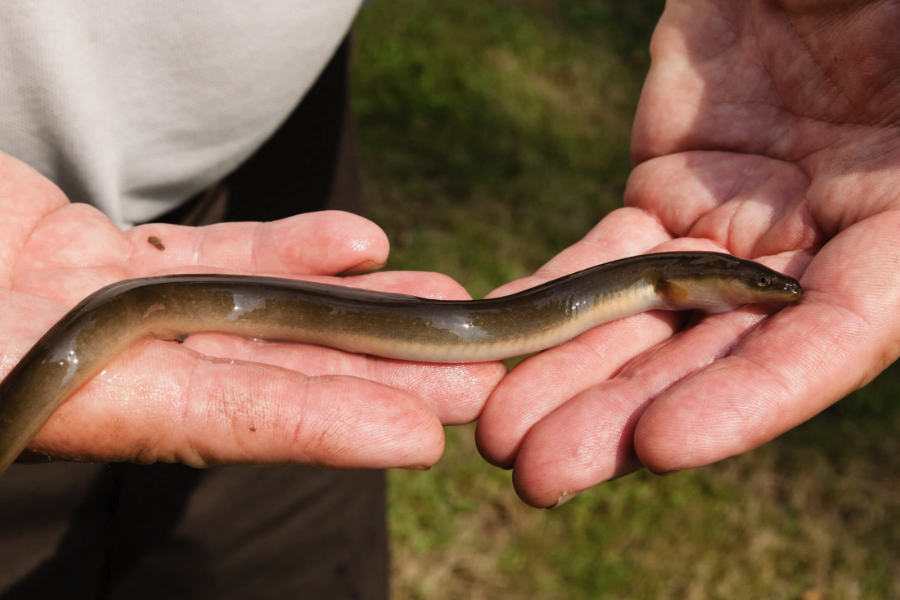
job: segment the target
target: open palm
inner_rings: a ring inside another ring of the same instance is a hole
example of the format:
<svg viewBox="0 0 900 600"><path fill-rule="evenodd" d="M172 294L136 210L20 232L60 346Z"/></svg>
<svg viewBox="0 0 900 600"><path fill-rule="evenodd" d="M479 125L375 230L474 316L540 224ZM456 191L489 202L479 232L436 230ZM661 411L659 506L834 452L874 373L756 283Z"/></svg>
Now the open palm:
<svg viewBox="0 0 900 600"><path fill-rule="evenodd" d="M360 356L308 345L263 342L216 334L190 336L184 345L156 340L143 341L118 358L60 408L33 441L32 449L54 456L97 461L178 461L195 466L222 464L312 464L338 468L427 467L438 459L443 449L442 424L465 423L476 418L487 395L506 371L500 363L459 366L424 365ZM388 245L382 230L364 219L338 212L310 214L272 223L237 223L198 228L148 224L123 233L93 207L71 204L55 186L15 159L0 154L0 373L1 379L50 326L83 297L110 283L123 279L172 273L211 272L317 277L323 281L340 282L323 276L370 270L386 261ZM436 297L466 297L462 288L443 276L418 273L385 273L344 280L348 284Z"/></svg>
<svg viewBox="0 0 900 600"><path fill-rule="evenodd" d="M657 473L695 467L748 451L804 421L873 378L900 355L900 82L895 70L900 61L900 7L896 3L829 0L670 0L652 41L653 64L641 100L633 134L634 169L626 194L626 208L610 214L582 241L560 254L534 276L498 290L502 294L590 265L651 250L694 249L721 250L760 261L801 278L806 294L802 303L771 316L754 307L687 321L683 315L645 314L599 328L567 344L522 362L496 389L478 426L478 446L493 464L513 468L517 492L532 506L552 506L582 490L645 465Z"/></svg>

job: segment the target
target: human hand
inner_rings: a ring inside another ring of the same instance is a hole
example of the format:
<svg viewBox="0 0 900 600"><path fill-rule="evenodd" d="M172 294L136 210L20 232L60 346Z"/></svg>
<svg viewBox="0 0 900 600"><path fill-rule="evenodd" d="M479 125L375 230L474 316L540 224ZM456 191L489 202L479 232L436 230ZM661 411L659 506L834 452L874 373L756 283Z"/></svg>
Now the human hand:
<svg viewBox="0 0 900 600"><path fill-rule="evenodd" d="M772 316L755 306L688 322L683 315L650 313L602 326L564 345L524 361L496 388L478 424L477 441L482 454L495 465L513 468L518 494L531 506L550 507L593 485L631 472L642 465L658 473L701 466L751 450L809 418L869 381L900 355L900 133L900 81L894 72L900 59L900 6L883 2L700 0L670 0L652 41L653 64L639 106L631 146L636 167L627 185L626 208L610 214L581 242L563 252L532 277L496 291L505 294L590 265L653 250L720 250L760 261L802 279L804 301Z"/></svg>
<svg viewBox="0 0 900 600"><path fill-rule="evenodd" d="M220 334L192 335L182 344L147 339L125 352L58 409L29 447L52 456L94 461L180 462L197 467L226 464L310 464L335 468L428 467L440 457L443 447L443 424L466 423L476 418L486 397L506 371L501 363L445 366L419 364L362 356L309 345L262 342ZM41 336L81 298L110 283L123 279L173 273L220 272L297 277L336 282L325 275L372 270L385 262L389 247L382 231L368 220L338 211L306 215L271 223L233 223L200 228L153 224L122 232L98 211L86 205L71 204L55 186L23 164L0 153L0 380ZM381 273L342 281L350 285L439 297L467 297L461 287L441 275L417 273ZM147 240L151 235L162 240L163 252Z"/></svg>

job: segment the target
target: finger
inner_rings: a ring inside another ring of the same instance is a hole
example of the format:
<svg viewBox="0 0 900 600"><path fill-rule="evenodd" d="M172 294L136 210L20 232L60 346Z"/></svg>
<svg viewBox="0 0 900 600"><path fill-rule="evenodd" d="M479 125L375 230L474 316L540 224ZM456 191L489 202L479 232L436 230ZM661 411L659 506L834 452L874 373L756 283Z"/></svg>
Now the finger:
<svg viewBox="0 0 900 600"><path fill-rule="evenodd" d="M667 389L725 356L769 314L779 307L747 306L727 313L704 316L679 334L642 354L628 364L610 380L591 387L562 405L533 426L525 438L515 462L514 484L522 499L533 506L553 507L578 492L604 481L627 474L641 466L633 447L634 430L643 412ZM764 260L772 267L799 275L806 265L794 255Z"/></svg>
<svg viewBox="0 0 900 600"><path fill-rule="evenodd" d="M698 466L748 451L813 416L854 389L861 387L900 355L900 318L896 310L900 295L894 281L900 257L893 240L900 225L900 216L886 213L853 226L831 241L816 257L802 279L805 291L801 304L781 312L738 346L731 356L679 383L660 396L642 417L635 433L636 452L650 469L662 472Z"/></svg>
<svg viewBox="0 0 900 600"><path fill-rule="evenodd" d="M719 152L688 152L651 160L636 167L629 179L625 195L626 205L642 209L660 220L663 225L677 236L709 239L738 256L751 257L774 255L797 249L808 249L822 245L825 240L809 211L805 198L809 182L807 175L795 165L759 156Z"/></svg>
<svg viewBox="0 0 900 600"><path fill-rule="evenodd" d="M633 447L633 432L641 414L654 398L676 382L727 354L737 341L755 327L767 314L759 307L747 307L723 314L704 317L691 327L635 358L611 379L590 387L562 404L534 425L527 434L516 458L513 479L517 492L526 503L538 507L553 507L566 497L600 483L629 473L641 467Z"/></svg>
<svg viewBox="0 0 900 600"><path fill-rule="evenodd" d="M252 340L217 334L204 334L186 339L185 345L205 355L277 366L312 376L339 375L358 377L405 391L420 399L433 412L443 425L459 425L469 423L478 418L489 395L506 373L506 367L500 362L461 364L432 364L395 360L349 353L324 347Z"/></svg>
<svg viewBox="0 0 900 600"><path fill-rule="evenodd" d="M583 239L560 253L538 270L534 275L511 282L491 292L487 297L494 297L508 295L586 268L621 258L640 254L672 237L654 217L641 210L626 208L614 211L602 219Z"/></svg>
<svg viewBox="0 0 900 600"><path fill-rule="evenodd" d="M270 223L230 223L197 228L157 224L136 227L124 234L96 209L83 204L65 205L48 215L35 225L18 255L12 282L15 290L46 296L70 305L109 283L123 279L150 276L166 271L193 269L204 272L225 271L234 273L283 275L352 273L380 268L386 260L389 248L385 234L369 220L347 213L332 211L303 215Z"/></svg>
<svg viewBox="0 0 900 600"><path fill-rule="evenodd" d="M423 403L405 392L353 377L310 377L272 366L209 359L175 344L150 339L130 350L58 409L32 443L33 450L55 456L95 461L178 462L200 467L222 464L305 464L336 468L428 467L438 459L443 449L443 432L439 422Z"/></svg>
<svg viewBox="0 0 900 600"><path fill-rule="evenodd" d="M571 398L611 377L634 357L668 338L681 328L686 318L683 314L654 311L609 323L589 331L569 342L523 361L499 384L486 405L476 432L476 440L480 451L487 461L507 469L513 465L522 442L532 426ZM649 249L653 251L674 251L697 250L722 251L706 240L677 239Z"/></svg>
<svg viewBox="0 0 900 600"><path fill-rule="evenodd" d="M491 464L503 468L511 468L516 462L522 444L532 427L570 399L615 375L631 358L664 341L676 332L684 322L683 315L656 311L617 321L594 329L565 344L529 358L518 365L501 381L485 406L476 429L476 443L481 454Z"/></svg>
<svg viewBox="0 0 900 600"><path fill-rule="evenodd" d="M152 224L136 227L125 234L132 250L127 265L132 277L148 276L161 270L189 266L202 266L228 269L236 273L255 274L263 273L278 274L333 275L339 273L368 271L382 266L387 260L389 245L385 233L371 221L352 214L338 211L326 211L301 215L269 223L227 223L195 228L172 225Z"/></svg>

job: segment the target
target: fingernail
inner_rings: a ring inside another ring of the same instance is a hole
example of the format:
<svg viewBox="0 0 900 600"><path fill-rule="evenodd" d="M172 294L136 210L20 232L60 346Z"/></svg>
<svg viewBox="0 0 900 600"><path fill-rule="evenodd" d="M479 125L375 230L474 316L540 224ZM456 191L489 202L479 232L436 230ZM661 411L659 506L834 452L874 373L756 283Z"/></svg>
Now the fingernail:
<svg viewBox="0 0 900 600"><path fill-rule="evenodd" d="M549 509L558 508L573 498L579 495L581 491L570 492L564 490L560 496L555 504L546 508Z"/></svg>
<svg viewBox="0 0 900 600"><path fill-rule="evenodd" d="M432 468L431 466L415 465L416 466L411 466L399 467L406 470L422 471L420 472L428 471Z"/></svg>

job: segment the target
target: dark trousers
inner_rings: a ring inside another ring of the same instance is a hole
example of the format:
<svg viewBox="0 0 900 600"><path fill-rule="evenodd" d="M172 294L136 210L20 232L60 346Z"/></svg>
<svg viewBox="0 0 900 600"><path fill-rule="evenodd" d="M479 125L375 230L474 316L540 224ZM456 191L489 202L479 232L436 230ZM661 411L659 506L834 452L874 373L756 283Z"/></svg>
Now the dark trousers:
<svg viewBox="0 0 900 600"><path fill-rule="evenodd" d="M309 468L223 468L200 471L177 465L92 465L57 463L42 466L14 465L0 483L0 600L13 598L168 599L289 598L386 599L388 564L384 473L380 472L334 472ZM188 224L246 220L271 220L328 207L359 212L359 184L353 125L349 117L347 69L351 45L346 40L315 85L282 127L258 152L220 184L159 220Z"/></svg>

